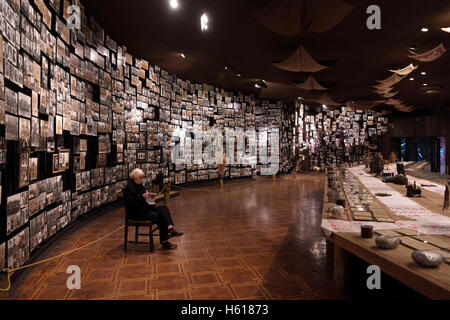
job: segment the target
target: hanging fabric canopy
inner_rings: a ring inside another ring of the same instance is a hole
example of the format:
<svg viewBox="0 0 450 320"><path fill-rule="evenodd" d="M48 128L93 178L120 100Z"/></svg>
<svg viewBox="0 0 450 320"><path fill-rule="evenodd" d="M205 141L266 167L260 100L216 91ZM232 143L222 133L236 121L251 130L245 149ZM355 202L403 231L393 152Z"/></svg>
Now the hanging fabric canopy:
<svg viewBox="0 0 450 320"><path fill-rule="evenodd" d="M407 106L401 101L397 99L388 99L386 102L386 104L394 106L396 109L405 112L410 112L414 110L416 108L412 106Z"/></svg>
<svg viewBox="0 0 450 320"><path fill-rule="evenodd" d="M405 76L409 74L415 70L416 70L418 66L417 65L415 66L411 63L410 65L402 69L396 70L388 70L396 74L401 76Z"/></svg>
<svg viewBox="0 0 450 320"><path fill-rule="evenodd" d="M378 85L379 86L374 86L375 90L376 88L375 92L379 94L384 94L388 93L393 89L390 87L386 87Z"/></svg>
<svg viewBox="0 0 450 320"><path fill-rule="evenodd" d="M351 108L355 110L364 110L371 109L377 106L378 105L385 103L385 100L381 100L383 101L347 101L346 103L346 107Z"/></svg>
<svg viewBox="0 0 450 320"><path fill-rule="evenodd" d="M384 88L391 87L401 81L405 76L401 76L395 73L394 74L387 78L383 80L376 80L381 84L374 87L378 88Z"/></svg>
<svg viewBox="0 0 450 320"><path fill-rule="evenodd" d="M344 19L354 7L341 0L274 0L265 7L255 12L254 14L258 20L270 30L281 35L290 36L297 35L306 32L323 32L328 31Z"/></svg>
<svg viewBox="0 0 450 320"><path fill-rule="evenodd" d="M391 98L398 94L398 92L390 92L381 94L379 94L385 98Z"/></svg>
<svg viewBox="0 0 450 320"><path fill-rule="evenodd" d="M329 97L327 93L323 93L322 96L315 100L317 102L323 105L330 106L340 106L341 104L336 102Z"/></svg>
<svg viewBox="0 0 450 320"><path fill-rule="evenodd" d="M423 62L430 62L435 60L439 58L447 51L443 45L442 42L440 45L435 48L431 50L421 54L417 54L409 57L418 61Z"/></svg>
<svg viewBox="0 0 450 320"><path fill-rule="evenodd" d="M301 89L310 91L311 90L326 90L328 89L322 86L311 76L309 76L303 83L297 84L296 85L297 87Z"/></svg>
<svg viewBox="0 0 450 320"><path fill-rule="evenodd" d="M304 48L303 46L300 46L291 56L282 62L278 63L273 63L274 66L281 69L293 72L316 72L324 69L328 67L326 67L321 65L312 58L309 54Z"/></svg>

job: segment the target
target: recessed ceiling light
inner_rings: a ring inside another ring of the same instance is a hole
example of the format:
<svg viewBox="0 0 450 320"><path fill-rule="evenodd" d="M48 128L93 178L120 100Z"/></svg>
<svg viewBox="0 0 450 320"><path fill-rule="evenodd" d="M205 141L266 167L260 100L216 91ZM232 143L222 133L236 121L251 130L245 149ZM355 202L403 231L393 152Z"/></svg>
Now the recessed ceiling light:
<svg viewBox="0 0 450 320"><path fill-rule="evenodd" d="M303 97L299 96L298 98L299 100L303 100Z"/></svg>
<svg viewBox="0 0 450 320"><path fill-rule="evenodd" d="M205 13L204 12L200 19L201 27L201 31L206 31L208 28L208 19L209 21L207 14Z"/></svg>
<svg viewBox="0 0 450 320"><path fill-rule="evenodd" d="M428 84L426 83L424 83L423 86L428 86Z"/></svg>
<svg viewBox="0 0 450 320"><path fill-rule="evenodd" d="M241 77L243 76L239 73L235 74L238 76L236 77Z"/></svg>
<svg viewBox="0 0 450 320"><path fill-rule="evenodd" d="M421 75L426 75L426 72L421 72Z"/></svg>
<svg viewBox="0 0 450 320"><path fill-rule="evenodd" d="M410 78L408 79L412 81L415 79L412 77Z"/></svg>
<svg viewBox="0 0 450 320"><path fill-rule="evenodd" d="M253 85L257 88L261 88L262 87L258 84Z"/></svg>
<svg viewBox="0 0 450 320"><path fill-rule="evenodd" d="M327 106L324 104L322 105L323 109L327 109Z"/></svg>
<svg viewBox="0 0 450 320"><path fill-rule="evenodd" d="M180 53L180 55L182 58L186 58L186 56L182 53Z"/></svg>
<svg viewBox="0 0 450 320"><path fill-rule="evenodd" d="M177 9L179 5L178 0L170 0L169 3L171 8L173 9Z"/></svg>
<svg viewBox="0 0 450 320"><path fill-rule="evenodd" d="M266 80L263 79L262 81L265 83L266 83Z"/></svg>
<svg viewBox="0 0 450 320"><path fill-rule="evenodd" d="M427 32L430 30L426 27L422 27L421 30L423 32Z"/></svg>
<svg viewBox="0 0 450 320"><path fill-rule="evenodd" d="M443 28L440 29L445 32L450 33L450 27L445 27Z"/></svg>

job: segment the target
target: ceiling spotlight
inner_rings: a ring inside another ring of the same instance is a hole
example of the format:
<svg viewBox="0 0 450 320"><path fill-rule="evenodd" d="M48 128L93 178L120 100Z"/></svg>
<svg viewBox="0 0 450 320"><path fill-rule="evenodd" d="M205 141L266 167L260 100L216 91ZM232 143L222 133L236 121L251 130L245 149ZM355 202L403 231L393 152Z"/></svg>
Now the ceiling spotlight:
<svg viewBox="0 0 450 320"><path fill-rule="evenodd" d="M200 19L201 27L201 31L206 31L208 28L208 17L206 13L203 13L203 14Z"/></svg>
<svg viewBox="0 0 450 320"><path fill-rule="evenodd" d="M303 100L303 97L299 96L298 98L299 100Z"/></svg>
<svg viewBox="0 0 450 320"><path fill-rule="evenodd" d="M421 72L421 75L426 75L426 72Z"/></svg>
<svg viewBox="0 0 450 320"><path fill-rule="evenodd" d="M325 111L327 108L327 107L324 103L322 106Z"/></svg>
<svg viewBox="0 0 450 320"><path fill-rule="evenodd" d="M421 30L423 32L427 32L430 30L426 27L422 27Z"/></svg>
<svg viewBox="0 0 450 320"><path fill-rule="evenodd" d="M424 88L425 87L429 85L426 83L423 84Z"/></svg>
<svg viewBox="0 0 450 320"><path fill-rule="evenodd" d="M178 0L170 0L169 3L171 8L173 9L177 9L179 5Z"/></svg>
<svg viewBox="0 0 450 320"><path fill-rule="evenodd" d="M258 84L253 85L257 88L261 88L262 87Z"/></svg>
<svg viewBox="0 0 450 320"><path fill-rule="evenodd" d="M445 32L450 33L450 27L445 27L443 28L440 29Z"/></svg>
<svg viewBox="0 0 450 320"><path fill-rule="evenodd" d="M241 77L243 76L239 73L237 73L236 75L237 77Z"/></svg>
<svg viewBox="0 0 450 320"><path fill-rule="evenodd" d="M266 83L266 80L263 79L262 81L265 83Z"/></svg>
<svg viewBox="0 0 450 320"><path fill-rule="evenodd" d="M412 81L415 79L412 77L410 78L408 79Z"/></svg>
<svg viewBox="0 0 450 320"><path fill-rule="evenodd" d="M187 57L182 53L180 53L180 55L183 59Z"/></svg>
<svg viewBox="0 0 450 320"><path fill-rule="evenodd" d="M227 70L233 70L234 68L229 61L225 64L224 69Z"/></svg>

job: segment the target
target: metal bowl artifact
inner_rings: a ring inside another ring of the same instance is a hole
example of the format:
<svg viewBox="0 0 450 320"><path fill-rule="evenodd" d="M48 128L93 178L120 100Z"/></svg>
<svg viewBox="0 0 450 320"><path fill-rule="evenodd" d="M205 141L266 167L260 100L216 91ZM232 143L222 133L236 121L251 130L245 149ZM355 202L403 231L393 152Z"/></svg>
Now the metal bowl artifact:
<svg viewBox="0 0 450 320"><path fill-rule="evenodd" d="M436 267L440 265L444 260L443 256L440 254L436 252L420 250L417 250L412 253L412 257L415 262L420 265L426 267Z"/></svg>
<svg viewBox="0 0 450 320"><path fill-rule="evenodd" d="M384 249L394 249L399 245L400 241L398 238L386 235L381 235L376 238L376 244L379 248Z"/></svg>
<svg viewBox="0 0 450 320"><path fill-rule="evenodd" d="M331 205L329 208L329 210L332 216L336 218L342 217L345 211L344 207L337 205Z"/></svg>

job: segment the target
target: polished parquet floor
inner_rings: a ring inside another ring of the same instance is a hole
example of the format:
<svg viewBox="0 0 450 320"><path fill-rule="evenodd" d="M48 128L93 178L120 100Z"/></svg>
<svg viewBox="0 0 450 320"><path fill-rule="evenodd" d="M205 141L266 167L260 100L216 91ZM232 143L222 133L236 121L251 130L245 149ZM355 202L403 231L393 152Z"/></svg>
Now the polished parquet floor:
<svg viewBox="0 0 450 320"><path fill-rule="evenodd" d="M280 177L274 182L271 177L227 183L224 191L217 192L217 186L207 186L193 190L182 190L180 196L171 200L169 204L177 229L185 232L185 236L172 240L179 246L177 250L163 251L159 245L159 238L155 237L155 252L149 253L147 244L129 244L127 253L123 249L124 228L109 237L81 250L43 264L24 270L13 284L8 299L222 299L334 299L343 297L334 287L327 261L325 240L320 236L320 229L324 176L312 174ZM55 256L93 241L123 225L123 208L118 208L99 215L75 230L68 230L39 256L39 260ZM81 270L81 290L69 290L66 285L67 277L66 270L69 265L78 265ZM130 228L130 240L134 237L133 228Z"/></svg>

